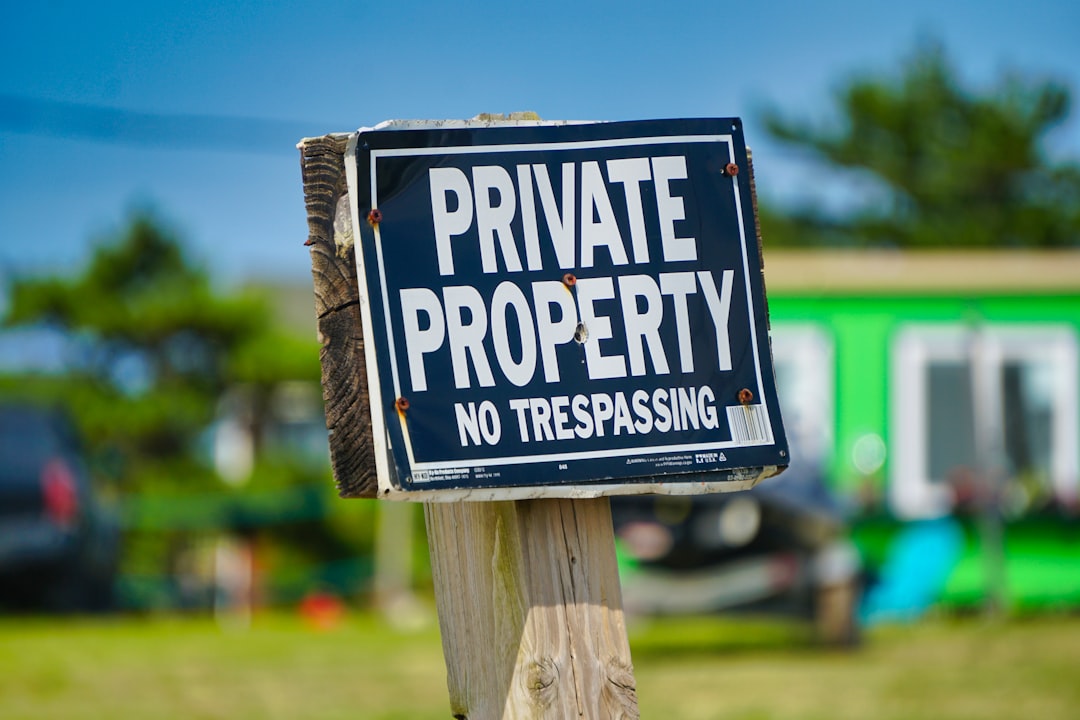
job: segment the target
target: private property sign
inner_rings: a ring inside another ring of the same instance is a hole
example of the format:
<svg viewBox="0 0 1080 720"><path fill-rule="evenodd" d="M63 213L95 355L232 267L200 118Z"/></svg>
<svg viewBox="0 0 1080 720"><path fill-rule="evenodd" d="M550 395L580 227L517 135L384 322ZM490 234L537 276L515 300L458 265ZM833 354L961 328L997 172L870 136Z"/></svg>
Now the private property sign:
<svg viewBox="0 0 1080 720"><path fill-rule="evenodd" d="M357 132L346 155L380 496L502 498L654 492L713 492L750 486L787 464L787 446L775 393L753 207L741 123L733 118L554 125L538 123L485 127L467 123L400 129L401 124Z"/></svg>

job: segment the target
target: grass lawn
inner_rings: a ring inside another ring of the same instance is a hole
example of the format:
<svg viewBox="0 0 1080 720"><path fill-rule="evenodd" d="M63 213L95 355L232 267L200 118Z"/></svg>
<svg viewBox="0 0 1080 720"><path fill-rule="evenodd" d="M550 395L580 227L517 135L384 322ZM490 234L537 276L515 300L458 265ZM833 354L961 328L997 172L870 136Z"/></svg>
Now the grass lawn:
<svg viewBox="0 0 1080 720"><path fill-rule="evenodd" d="M258 616L250 630L224 630L204 618L132 618L105 620L0 619L0 718L218 719L269 718L449 718L439 634L434 626L418 632L392 631L370 616L354 614L333 630L321 632L286 614ZM851 652L819 651L800 642L801 630L788 626L708 618L655 621L632 626L631 637L642 717L659 719L734 718L760 720L771 718L827 719L1072 718L1080 716L1080 618L1046 618L991 624L975 619L930 621L916 626L873 631L862 648Z"/></svg>

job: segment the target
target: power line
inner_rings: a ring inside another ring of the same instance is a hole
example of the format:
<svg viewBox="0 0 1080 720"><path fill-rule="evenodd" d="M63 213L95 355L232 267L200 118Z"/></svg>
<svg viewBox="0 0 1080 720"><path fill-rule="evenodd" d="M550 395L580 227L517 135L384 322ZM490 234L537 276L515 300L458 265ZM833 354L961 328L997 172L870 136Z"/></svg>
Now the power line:
<svg viewBox="0 0 1080 720"><path fill-rule="evenodd" d="M82 139L99 142L171 149L208 150L274 155L295 154L295 145L302 137L319 134L321 130L306 123L263 119L211 115L148 113L104 106L39 99L0 93L0 129L25 134Z"/></svg>

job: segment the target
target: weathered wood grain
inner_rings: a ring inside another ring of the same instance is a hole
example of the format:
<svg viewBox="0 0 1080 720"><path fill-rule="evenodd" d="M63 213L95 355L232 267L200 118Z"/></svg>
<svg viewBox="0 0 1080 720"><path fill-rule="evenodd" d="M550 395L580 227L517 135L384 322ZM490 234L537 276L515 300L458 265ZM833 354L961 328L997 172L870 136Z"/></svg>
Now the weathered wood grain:
<svg viewBox="0 0 1080 720"><path fill-rule="evenodd" d="M343 157L347 140L347 135L328 135L323 137L306 139L300 143L302 175L309 230L308 242L311 257L325 409L334 479L341 497L375 497L377 489L368 389L358 298L357 281Z"/></svg>
<svg viewBox="0 0 1080 720"><path fill-rule="evenodd" d="M547 499L486 503L430 503L425 510L452 712L454 718L638 718L634 676L624 622L608 498L585 500Z"/></svg>

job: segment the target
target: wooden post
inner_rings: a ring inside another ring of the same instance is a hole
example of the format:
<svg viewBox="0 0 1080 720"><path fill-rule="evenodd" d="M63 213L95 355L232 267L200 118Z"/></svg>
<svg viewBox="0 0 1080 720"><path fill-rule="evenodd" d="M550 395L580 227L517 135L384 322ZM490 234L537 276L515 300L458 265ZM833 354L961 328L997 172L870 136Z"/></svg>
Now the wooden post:
<svg viewBox="0 0 1080 720"><path fill-rule="evenodd" d="M454 718L638 718L635 686L623 615L608 499L532 501L427 503L425 514L452 713ZM376 485L372 435L357 286L343 157L348 136L331 135L305 140L299 145L307 212L325 401L333 471L342 497L375 497Z"/></svg>
<svg viewBox="0 0 1080 720"><path fill-rule="evenodd" d="M634 718L638 717L634 679L622 610L608 498L584 500L555 499L475 503L428 503L425 509L452 711L454 718Z"/></svg>

